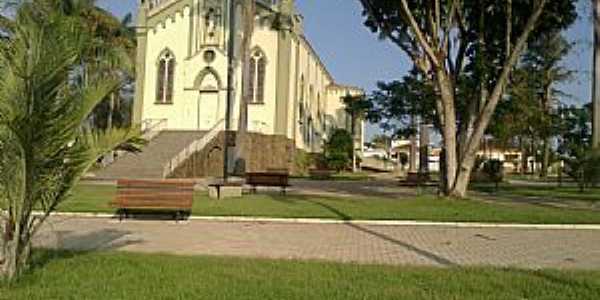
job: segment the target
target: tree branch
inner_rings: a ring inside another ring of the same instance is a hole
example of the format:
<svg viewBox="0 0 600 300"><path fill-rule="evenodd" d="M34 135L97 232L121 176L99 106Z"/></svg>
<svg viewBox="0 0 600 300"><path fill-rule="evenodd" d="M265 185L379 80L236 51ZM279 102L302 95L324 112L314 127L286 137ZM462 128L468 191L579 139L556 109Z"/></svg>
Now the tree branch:
<svg viewBox="0 0 600 300"><path fill-rule="evenodd" d="M475 123L474 131L469 140L467 150L467 155L472 155L476 152L479 145L479 142L485 131L490 121L496 107L503 93L505 85L513 68L517 62L528 41L530 35L533 31L537 22L542 14L547 1L548 0L540 0L540 1L534 12L528 20L524 30L521 34L511 54L504 64L501 74L488 101L486 102L482 111L479 115Z"/></svg>
<svg viewBox="0 0 600 300"><path fill-rule="evenodd" d="M452 5L451 3L450 13L446 23L446 26L444 32L442 46L439 48L443 51L447 51L446 48L448 48L449 40L452 28L453 28L454 20L457 14L457 8L459 1L460 0L453 0Z"/></svg>
<svg viewBox="0 0 600 300"><path fill-rule="evenodd" d="M402 10L414 34L416 39L423 50L433 65L437 68L441 67L441 64L431 46L428 42L419 26L411 12L406 0L401 0L402 6Z"/></svg>

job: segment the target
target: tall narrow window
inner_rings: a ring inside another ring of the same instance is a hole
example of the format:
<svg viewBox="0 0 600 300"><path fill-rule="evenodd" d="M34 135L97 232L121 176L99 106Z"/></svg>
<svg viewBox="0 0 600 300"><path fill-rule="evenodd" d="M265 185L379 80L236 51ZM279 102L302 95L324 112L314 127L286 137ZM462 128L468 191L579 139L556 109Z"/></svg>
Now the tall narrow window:
<svg viewBox="0 0 600 300"><path fill-rule="evenodd" d="M248 92L250 97L250 101L254 103L255 99L256 87L255 89L256 78L255 73L256 75L256 65L252 59L249 66L249 72L250 76L248 76L248 88L249 88Z"/></svg>
<svg viewBox="0 0 600 300"><path fill-rule="evenodd" d="M173 103L174 75L175 64L175 60L173 55L170 51L166 50L160 56L158 61L156 91L156 103L164 104L168 104Z"/></svg>
<svg viewBox="0 0 600 300"><path fill-rule="evenodd" d="M303 139L306 143L306 133L308 125L307 118L306 120L305 101L305 84L304 75L301 75L299 86L298 88L299 90L298 113L299 111L298 120L298 121L300 125L300 133L303 138Z"/></svg>
<svg viewBox="0 0 600 300"><path fill-rule="evenodd" d="M249 83L250 87L250 98L252 103L264 103L265 97L265 87L266 65L266 58L264 54L260 49L257 49L252 52L249 71L250 73Z"/></svg>

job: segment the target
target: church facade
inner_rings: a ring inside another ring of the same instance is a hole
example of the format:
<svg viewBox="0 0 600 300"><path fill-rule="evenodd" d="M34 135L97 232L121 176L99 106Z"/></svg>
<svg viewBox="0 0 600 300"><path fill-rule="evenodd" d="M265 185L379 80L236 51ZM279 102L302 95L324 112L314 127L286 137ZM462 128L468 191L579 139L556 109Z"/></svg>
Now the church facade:
<svg viewBox="0 0 600 300"><path fill-rule="evenodd" d="M134 123L149 124L162 120L166 130L188 130L209 131L223 121L226 113L229 33L233 31L236 36L234 45L239 45L243 31L241 24L241 8L239 4L234 12L229 11L230 3L226 0L146 0L141 3L138 18L138 43L137 66L138 77L134 106ZM318 152L328 133L335 128L349 128L351 121L345 111L342 99L345 95L363 93L360 89L337 84L304 35L302 25L303 17L297 13L292 0L256 0L256 14L250 54L249 98L247 105L247 130L254 133L284 136L293 141L297 148L310 152ZM242 72L239 46L234 49L233 77L232 129L238 128L239 110L242 93ZM229 19L231 13L235 14L236 28L230 28ZM358 137L362 136L362 126L357 126Z"/></svg>

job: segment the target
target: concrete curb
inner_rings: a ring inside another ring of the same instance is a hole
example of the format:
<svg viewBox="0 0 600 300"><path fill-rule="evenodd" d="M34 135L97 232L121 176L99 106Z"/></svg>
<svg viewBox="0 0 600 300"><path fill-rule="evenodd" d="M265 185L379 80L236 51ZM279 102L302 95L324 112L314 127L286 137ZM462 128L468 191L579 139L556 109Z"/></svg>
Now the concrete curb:
<svg viewBox="0 0 600 300"><path fill-rule="evenodd" d="M494 228L517 229L546 230L600 230L600 224L527 224L505 223L462 222L440 222L426 221L404 220L341 220L329 219L307 218L276 218L254 217L198 216L191 216L188 220L193 221L235 222L256 223L304 224L335 224L358 225L381 226L408 226L431 227L468 228ZM111 219L116 217L114 214L99 213L72 213L62 212L52 214L53 216L66 217L95 218Z"/></svg>

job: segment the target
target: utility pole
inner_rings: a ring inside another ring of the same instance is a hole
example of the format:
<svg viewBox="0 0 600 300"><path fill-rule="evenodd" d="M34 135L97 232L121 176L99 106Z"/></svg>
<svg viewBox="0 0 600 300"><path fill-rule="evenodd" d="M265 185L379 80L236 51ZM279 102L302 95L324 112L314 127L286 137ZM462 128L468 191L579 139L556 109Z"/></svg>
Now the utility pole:
<svg viewBox="0 0 600 300"><path fill-rule="evenodd" d="M592 97L592 132L593 130L592 139L592 147L600 147L600 0L593 0L592 8L594 12L593 24L594 30L594 52L593 73L592 86L593 84Z"/></svg>
<svg viewBox="0 0 600 300"><path fill-rule="evenodd" d="M225 120L224 142L223 153L223 182L227 184L229 169L229 159L230 137L232 108L232 104L234 101L234 63L235 45L234 47L236 28L235 15L235 0L229 0L229 24L228 28L229 34L228 49L227 53L228 57L227 89L226 109Z"/></svg>

